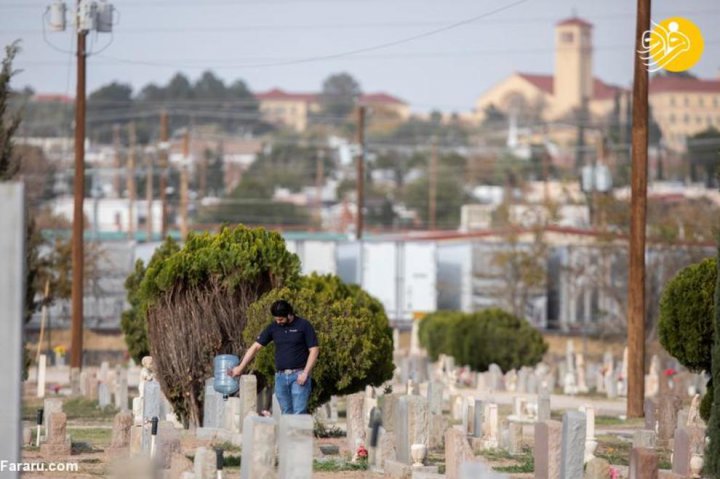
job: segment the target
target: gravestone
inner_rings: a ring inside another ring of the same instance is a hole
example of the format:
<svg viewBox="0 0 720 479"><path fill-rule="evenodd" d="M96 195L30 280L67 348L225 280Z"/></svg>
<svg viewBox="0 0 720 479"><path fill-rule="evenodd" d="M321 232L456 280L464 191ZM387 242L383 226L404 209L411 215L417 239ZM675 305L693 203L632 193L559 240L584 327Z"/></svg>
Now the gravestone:
<svg viewBox="0 0 720 479"><path fill-rule="evenodd" d="M644 407L645 429L650 430L656 431L658 426L657 421L657 417L658 401L653 398L645 398L644 403Z"/></svg>
<svg viewBox="0 0 720 479"><path fill-rule="evenodd" d="M50 417L50 427L46 443L41 446L41 454L46 458L71 456L71 442L67 435L67 418L65 413L61 412L53 412Z"/></svg>
<svg viewBox="0 0 720 479"><path fill-rule="evenodd" d="M21 419L22 399L23 343L26 277L25 270L26 259L25 250L25 188L22 182L0 182L0 202L3 206L3 211L0 215L0 250L3 256L3 266L0 270L0 309L3 329L0 335L0 363L3 367L2 386L0 390L0 430L4 433L6 440L0 442L0 458L11 463L19 463L21 459L21 444L22 426ZM18 473L5 470L6 477L18 477Z"/></svg>
<svg viewBox="0 0 720 479"><path fill-rule="evenodd" d="M228 397L228 399L224 401L224 406L225 410L223 415L224 417L224 422L223 427L232 433L237 434L241 433L241 428L240 424L242 421L240 410L241 400L239 397Z"/></svg>
<svg viewBox="0 0 720 479"><path fill-rule="evenodd" d="M146 421L155 417L161 418L161 391L159 383L153 380L154 381L147 381L145 384L143 402L143 417Z"/></svg>
<svg viewBox="0 0 720 479"><path fill-rule="evenodd" d="M382 416L382 422L383 426L387 432L393 432L395 424L395 412L397 407L397 403L401 395L396 393L382 395L378 399L378 403Z"/></svg>
<svg viewBox="0 0 720 479"><path fill-rule="evenodd" d="M109 387L106 383L100 383L98 387L98 403L100 408L104 408L111 405L111 395Z"/></svg>
<svg viewBox="0 0 720 479"><path fill-rule="evenodd" d="M637 448L643 448L654 449L656 446L656 432L652 430L643 429L634 431L633 438L632 447Z"/></svg>
<svg viewBox="0 0 720 479"><path fill-rule="evenodd" d="M585 470L584 479L608 479L611 477L610 472L610 464L606 459L602 458L592 458L587 464Z"/></svg>
<svg viewBox="0 0 720 479"><path fill-rule="evenodd" d="M429 409L431 414L442 414L443 402L443 393L444 389L443 384L439 381L430 381L428 388L428 393Z"/></svg>
<svg viewBox="0 0 720 479"><path fill-rule="evenodd" d="M586 435L586 417L582 412L576 411L568 411L563 415L561 457L560 466L560 479L574 479L582 477L584 468L585 437Z"/></svg>
<svg viewBox="0 0 720 479"><path fill-rule="evenodd" d="M278 450L282 452L279 455L279 479L311 479L313 470L313 420L311 415L281 415L279 422Z"/></svg>
<svg viewBox="0 0 720 479"><path fill-rule="evenodd" d="M690 475L691 443L689 431L685 428L677 428L674 434L672 464L672 472L682 475Z"/></svg>
<svg viewBox="0 0 720 479"><path fill-rule="evenodd" d="M455 428L449 428L445 434L445 453L446 479L460 479L460 467L463 463L474 460L474 455L463 432Z"/></svg>
<svg viewBox="0 0 720 479"><path fill-rule="evenodd" d="M122 368L118 368L116 371L116 377L114 397L115 401L115 407L120 410L123 411L128 409L128 374L126 369Z"/></svg>
<svg viewBox="0 0 720 479"><path fill-rule="evenodd" d="M40 354L38 360L37 383L37 398L44 398L45 396L46 376L47 356L44 354Z"/></svg>
<svg viewBox="0 0 720 479"><path fill-rule="evenodd" d="M484 448L491 449L497 448L499 445L499 433L498 410L497 404L485 404L485 410L484 414L485 418L485 422L483 430L483 444Z"/></svg>
<svg viewBox="0 0 720 479"><path fill-rule="evenodd" d="M133 415L128 411L121 411L116 414L113 421L112 437L109 452L114 456L129 452L130 441L131 437L131 429L133 425Z"/></svg>
<svg viewBox="0 0 720 479"><path fill-rule="evenodd" d="M459 479L508 479L509 475L502 474L495 471L489 466L478 462L465 462L460 465ZM412 479L415 479L414 475ZM440 479L443 477L439 476Z"/></svg>
<svg viewBox="0 0 720 479"><path fill-rule="evenodd" d="M642 448L634 448L631 450L629 471L629 479L658 479L658 456L653 450Z"/></svg>
<svg viewBox="0 0 720 479"><path fill-rule="evenodd" d="M358 442L365 444L365 429L366 425L363 419L364 393L360 392L346 396L346 410L347 432L347 445L352 455L357 450Z"/></svg>
<svg viewBox="0 0 720 479"><path fill-rule="evenodd" d="M562 441L562 422L550 420L535 423L533 456L535 466L534 479L560 479L560 465Z"/></svg>
<svg viewBox="0 0 720 479"><path fill-rule="evenodd" d="M276 477L275 468L275 463L276 421L272 418L249 415L243 420L243 457L240 474L241 479L267 478L272 479Z"/></svg>
<svg viewBox="0 0 720 479"><path fill-rule="evenodd" d="M222 428L225 422L224 419L224 409L225 411L223 395L214 390L214 378L207 378L205 385L205 391L203 413L203 428L207 428L211 429Z"/></svg>
<svg viewBox="0 0 720 479"><path fill-rule="evenodd" d="M428 404L425 398L418 396L401 396L397 404L395 430L397 457L397 461L407 464L411 464L411 460L410 449L412 444L422 444L429 447L429 417Z"/></svg>
<svg viewBox="0 0 720 479"><path fill-rule="evenodd" d="M662 447L667 447L671 438L673 437L675 429L677 426L677 414L682 402L681 399L673 395L666 395L659 398L658 411L658 444Z"/></svg>
<svg viewBox="0 0 720 479"><path fill-rule="evenodd" d="M546 421L550 420L551 416L551 398L550 393L546 388L541 388L540 394L538 396L538 408L537 421Z"/></svg>
<svg viewBox="0 0 720 479"><path fill-rule="evenodd" d="M485 405L483 401L479 399L475 399L474 413L473 424L473 436L476 438L481 438L483 434L483 426L485 421L484 419Z"/></svg>
<svg viewBox="0 0 720 479"><path fill-rule="evenodd" d="M61 398L46 398L43 403L44 419L43 435L47 441L47 439L52 419L52 414L58 412L63 412L63 402Z"/></svg>
<svg viewBox="0 0 720 479"><path fill-rule="evenodd" d="M521 423L510 421L508 429L509 431L509 446L508 450L511 455L517 455L522 454L523 436L523 426Z"/></svg>
<svg viewBox="0 0 720 479"><path fill-rule="evenodd" d="M201 447L197 447L194 459L194 479L216 479L217 473L217 460L215 450L211 448Z"/></svg>
<svg viewBox="0 0 720 479"><path fill-rule="evenodd" d="M239 380L239 408L238 412L239 416L239 427L241 432L244 423L244 419L248 414L257 412L257 379L255 375L242 375Z"/></svg>
<svg viewBox="0 0 720 479"><path fill-rule="evenodd" d="M170 469L173 455L182 452L180 438L180 434L172 422L166 421L160 421L158 425L158 430L156 439L155 460L158 467L162 469Z"/></svg>

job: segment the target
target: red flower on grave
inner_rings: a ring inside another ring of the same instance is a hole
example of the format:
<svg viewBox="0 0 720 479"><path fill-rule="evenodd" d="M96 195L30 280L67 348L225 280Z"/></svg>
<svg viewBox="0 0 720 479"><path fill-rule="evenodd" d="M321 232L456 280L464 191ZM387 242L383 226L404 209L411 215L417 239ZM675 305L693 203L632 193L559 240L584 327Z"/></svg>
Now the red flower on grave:
<svg viewBox="0 0 720 479"><path fill-rule="evenodd" d="M360 458L367 458L368 456L368 452L366 448L362 445L360 445L357 450L357 457Z"/></svg>
<svg viewBox="0 0 720 479"><path fill-rule="evenodd" d="M664 370L664 375L668 377L671 377L678 373L677 372L676 370L672 368L667 368L669 369Z"/></svg>
<svg viewBox="0 0 720 479"><path fill-rule="evenodd" d="M619 477L619 471L615 468L611 467L610 470L610 479L618 479Z"/></svg>

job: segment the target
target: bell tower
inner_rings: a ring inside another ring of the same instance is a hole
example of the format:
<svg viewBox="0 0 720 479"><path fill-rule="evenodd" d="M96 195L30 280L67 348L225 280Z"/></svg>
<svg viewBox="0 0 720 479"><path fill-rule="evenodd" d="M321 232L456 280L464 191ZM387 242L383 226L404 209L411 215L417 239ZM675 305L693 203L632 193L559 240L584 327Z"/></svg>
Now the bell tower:
<svg viewBox="0 0 720 479"><path fill-rule="evenodd" d="M560 111L566 112L581 107L584 98L591 99L593 95L592 49L592 31L593 25L588 22L577 17L573 17L560 22L556 26L556 43L554 82L553 93Z"/></svg>

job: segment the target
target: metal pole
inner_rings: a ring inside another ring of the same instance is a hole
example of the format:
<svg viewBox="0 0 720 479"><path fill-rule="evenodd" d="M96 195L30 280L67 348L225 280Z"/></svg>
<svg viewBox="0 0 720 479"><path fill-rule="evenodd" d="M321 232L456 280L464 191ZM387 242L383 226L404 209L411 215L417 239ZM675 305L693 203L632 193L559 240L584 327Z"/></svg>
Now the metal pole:
<svg viewBox="0 0 720 479"><path fill-rule="evenodd" d="M357 106L357 121L356 142L358 146L358 152L356 160L357 174L357 205L356 232L357 240L362 239L364 224L363 212L364 208L364 179L365 175L364 171L365 151L364 141L365 119L365 106Z"/></svg>
<svg viewBox="0 0 720 479"><path fill-rule="evenodd" d="M84 200L85 178L84 164L85 116L86 104L85 100L86 88L86 40L87 32L79 31L77 35L77 75L75 117L75 135L74 139L75 155L74 200L74 206L72 236L72 289L71 294L72 314L71 337L71 368L81 368L83 352L83 330L84 264L84 245L83 241L84 227Z"/></svg>
<svg viewBox="0 0 720 479"><path fill-rule="evenodd" d="M642 41L643 35L650 27L651 0L637 0L636 41L634 71L633 98L631 205L630 255L629 263L628 306L628 374L627 417L644 417L645 332L645 245L647 198L648 142L648 71L637 53L643 48Z"/></svg>

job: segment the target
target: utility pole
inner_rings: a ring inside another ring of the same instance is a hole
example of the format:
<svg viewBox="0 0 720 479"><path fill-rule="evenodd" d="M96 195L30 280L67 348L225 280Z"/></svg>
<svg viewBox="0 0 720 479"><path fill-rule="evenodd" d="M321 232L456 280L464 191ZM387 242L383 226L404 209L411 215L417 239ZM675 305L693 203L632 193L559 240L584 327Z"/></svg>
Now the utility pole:
<svg viewBox="0 0 720 479"><path fill-rule="evenodd" d="M128 235L130 240L135 240L136 225L135 221L136 213L135 215L136 192L135 174L136 162L135 158L136 138L136 130L134 122L130 122L128 126L128 133L129 143L127 163L127 189L129 202L128 215Z"/></svg>
<svg viewBox="0 0 720 479"><path fill-rule="evenodd" d="M648 71L637 52L644 49L643 42L644 33L650 29L651 0L637 0L636 39L634 54L632 149L631 204L631 221L628 296L628 370L627 417L643 417L644 413L645 333L645 245L647 198L648 148Z"/></svg>
<svg viewBox="0 0 720 479"><path fill-rule="evenodd" d="M188 194L188 166L190 155L190 128L188 127L185 132L183 140L183 163L180 170L180 208L181 222L180 226L181 232L181 237L184 241L187 237L189 229L188 216L188 205L189 201Z"/></svg>
<svg viewBox="0 0 720 479"><path fill-rule="evenodd" d="M161 114L159 159L160 167L160 183L159 183L161 206L161 241L166 238L168 231L168 216L167 195L168 157L169 144L168 141L168 114L164 110Z"/></svg>
<svg viewBox="0 0 720 479"><path fill-rule="evenodd" d="M437 147L437 141L434 137L432 141L430 162L429 169L429 194L428 217L428 225L430 230L436 230L437 187L437 168L438 164Z"/></svg>
<svg viewBox="0 0 720 479"><path fill-rule="evenodd" d="M121 179L120 174L121 156L120 149L121 151L120 124L113 124L113 145L114 155L113 160L114 164L113 183L113 190L119 199L121 195L120 188L120 183Z"/></svg>
<svg viewBox="0 0 720 479"><path fill-rule="evenodd" d="M150 242L153 238L153 186L154 176L152 160L152 156L147 153L146 160L146 198L147 208L146 231L146 241Z"/></svg>
<svg viewBox="0 0 720 479"><path fill-rule="evenodd" d="M72 287L71 296L72 312L71 335L71 350L70 367L78 370L82 368L84 316L83 304L84 292L84 207L85 174L84 161L85 151L84 147L85 135L86 87L86 43L87 31L80 29L77 33L77 76L75 114L74 159L75 170L74 181L74 203L72 237ZM82 3L78 0L78 9Z"/></svg>
<svg viewBox="0 0 720 479"><path fill-rule="evenodd" d="M323 150L319 150L318 154L316 158L316 176L315 180L316 194L316 199L315 199L317 211L318 219L321 219L322 197L322 190L324 182L324 161L325 155Z"/></svg>
<svg viewBox="0 0 720 479"><path fill-rule="evenodd" d="M365 154L364 136L365 124L365 107L361 105L357 107L356 141L358 150L356 159L357 177L357 206L356 229L357 240L362 240L364 224L363 212L364 208L364 184L365 174L364 170Z"/></svg>

